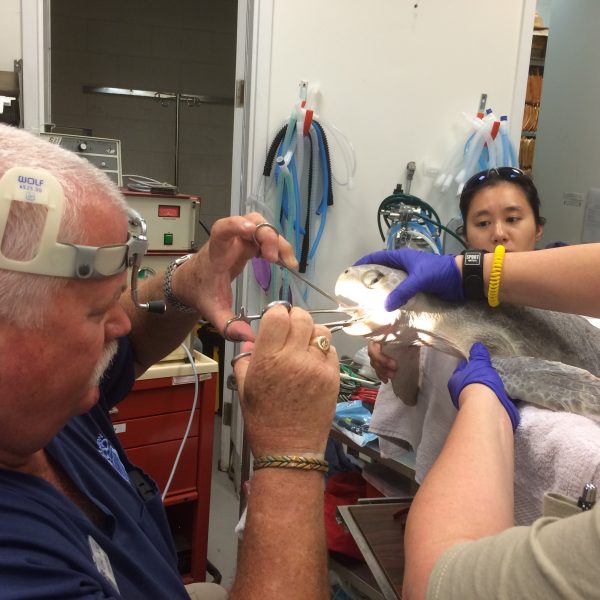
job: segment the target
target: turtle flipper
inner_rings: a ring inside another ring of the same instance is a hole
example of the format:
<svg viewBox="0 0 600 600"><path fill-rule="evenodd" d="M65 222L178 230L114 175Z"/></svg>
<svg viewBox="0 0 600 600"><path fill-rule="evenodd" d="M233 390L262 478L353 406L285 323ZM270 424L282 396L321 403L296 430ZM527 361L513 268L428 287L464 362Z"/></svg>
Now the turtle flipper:
<svg viewBox="0 0 600 600"><path fill-rule="evenodd" d="M509 397L555 411L567 411L600 420L600 379L586 370L558 362L539 359L532 357L516 357L510 358L494 357L491 362L502 378Z"/></svg>

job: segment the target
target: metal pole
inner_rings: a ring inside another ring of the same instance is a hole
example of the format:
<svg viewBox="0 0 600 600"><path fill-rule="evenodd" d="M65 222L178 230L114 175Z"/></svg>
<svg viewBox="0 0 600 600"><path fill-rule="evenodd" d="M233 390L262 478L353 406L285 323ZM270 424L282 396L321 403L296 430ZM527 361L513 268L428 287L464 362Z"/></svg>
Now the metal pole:
<svg viewBox="0 0 600 600"><path fill-rule="evenodd" d="M189 106L197 106L203 104L233 105L234 101L233 98L215 96L186 94L171 92L165 92L146 90L142 90L123 88L91 86L83 86L83 93L109 94L123 96L133 96L151 98L160 101L163 106L167 106L168 101L175 101L176 105L175 126L175 154L174 177L174 185L178 187L179 172L180 130L180 105L181 101L185 101Z"/></svg>
<svg viewBox="0 0 600 600"><path fill-rule="evenodd" d="M175 128L175 155L174 178L174 185L178 188L179 166L179 159L180 139L179 135L180 119L180 106L181 94L177 92L176 99L176 105Z"/></svg>

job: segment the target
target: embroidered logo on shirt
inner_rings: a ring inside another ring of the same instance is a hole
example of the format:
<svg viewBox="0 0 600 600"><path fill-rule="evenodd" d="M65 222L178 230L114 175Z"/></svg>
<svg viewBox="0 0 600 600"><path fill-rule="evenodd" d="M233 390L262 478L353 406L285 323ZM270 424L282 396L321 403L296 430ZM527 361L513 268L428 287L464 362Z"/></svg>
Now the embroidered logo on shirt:
<svg viewBox="0 0 600 600"><path fill-rule="evenodd" d="M110 561L107 554L93 537L88 534L88 540L92 555L92 558L98 570L114 587L118 592L119 590Z"/></svg>
<svg viewBox="0 0 600 600"><path fill-rule="evenodd" d="M128 482L130 482L129 477L116 450L104 436L100 434L97 437L97 444L100 454L106 459L122 478Z"/></svg>

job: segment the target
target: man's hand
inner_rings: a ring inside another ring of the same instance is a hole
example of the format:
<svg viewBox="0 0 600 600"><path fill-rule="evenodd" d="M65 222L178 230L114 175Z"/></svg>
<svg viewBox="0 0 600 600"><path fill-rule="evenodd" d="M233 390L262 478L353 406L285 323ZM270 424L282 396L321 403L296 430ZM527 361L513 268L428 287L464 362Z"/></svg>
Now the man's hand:
<svg viewBox="0 0 600 600"><path fill-rule="evenodd" d="M297 264L291 245L269 227L263 227L256 231L256 226L266 220L259 213L250 213L242 217L238 216L225 218L214 223L209 240L194 257L176 270L173 279L173 291L176 297L185 304L197 308L201 315L222 332L228 319L234 316L231 309L232 303L231 283L242 271L249 260L258 254L270 262L281 260L289 267L296 268ZM254 336L249 324L236 322L229 328L228 335L239 340L253 340ZM258 246L254 238L255 231Z"/></svg>
<svg viewBox="0 0 600 600"><path fill-rule="evenodd" d="M462 277L453 255L437 255L409 248L403 248L395 250L384 250L372 253L363 257L357 261L354 265L369 264L378 264L405 271L409 276L393 290L388 296L385 303L386 310L391 311L397 309L408 301L411 297L420 292L437 294L442 300L453 301L463 300Z"/></svg>
<svg viewBox="0 0 600 600"><path fill-rule="evenodd" d="M263 317L255 344L246 343L241 350L252 350L252 357L238 360L235 366L235 374L240 395L244 420L252 453L256 456L289 454L324 453L326 442L332 421L339 388L339 366L336 349L332 346L325 352L310 342L317 336L332 337L325 327L313 323L309 314L295 306L289 313L283 306L275 306L267 311Z"/></svg>

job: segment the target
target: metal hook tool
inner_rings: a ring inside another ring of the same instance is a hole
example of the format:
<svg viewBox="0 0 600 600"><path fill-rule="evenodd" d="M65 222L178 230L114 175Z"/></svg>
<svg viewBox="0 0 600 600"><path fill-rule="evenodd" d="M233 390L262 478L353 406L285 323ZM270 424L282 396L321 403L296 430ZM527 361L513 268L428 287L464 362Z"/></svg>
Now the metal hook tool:
<svg viewBox="0 0 600 600"><path fill-rule="evenodd" d="M323 296L330 300L335 304L339 305L337 300L329 294L314 284L302 275L296 270L289 267L280 259L275 264L285 269L304 283ZM253 239L260 253L260 245L257 239L256 235L260 228L266 227L274 231L279 237L279 232L275 226L267 222L263 222L258 224L253 234Z"/></svg>
<svg viewBox="0 0 600 600"><path fill-rule="evenodd" d="M362 307L358 306L344 306L335 298L314 284L296 270L288 267L282 261L278 261L276 264L283 268L287 269L289 273L293 275L302 282L310 287L317 292L337 305L337 308L327 309L310 309L306 311L310 314L323 314L344 313L352 316L348 319L322 324L334 333L355 322L362 318Z"/></svg>

